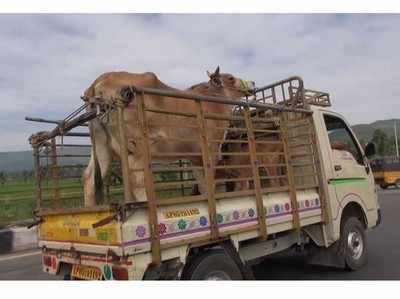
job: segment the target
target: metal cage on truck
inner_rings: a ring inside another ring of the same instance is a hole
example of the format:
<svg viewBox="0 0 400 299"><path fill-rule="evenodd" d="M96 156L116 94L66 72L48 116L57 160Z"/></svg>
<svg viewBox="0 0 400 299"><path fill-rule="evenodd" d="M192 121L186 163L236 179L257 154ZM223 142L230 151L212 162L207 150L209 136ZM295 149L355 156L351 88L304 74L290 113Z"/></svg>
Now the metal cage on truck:
<svg viewBox="0 0 400 299"><path fill-rule="evenodd" d="M259 240L266 240L269 235L269 228L267 224L268 210L264 203L263 196L287 191L290 198L290 204L284 207L292 216L292 226L295 232L300 233L300 208L297 196L299 191L313 189L319 194L322 224L328 222L330 217L326 207L326 192L323 185L319 151L309 105L330 106L329 94L311 90L305 90L301 77L292 77L255 90L253 95L239 101L218 97L196 95L191 93L162 90L130 86L118 98L83 98L85 104L61 122L51 131L32 135L30 139L33 149L37 183L37 223L42 223L48 215L68 214L83 211L107 211L110 216L91 225L96 228L116 220L124 222L126 218L137 210L143 209L147 211L150 234L152 265L160 265L162 261L162 251L171 248L187 244L191 246L210 243L228 238L231 234L257 231ZM79 126L87 126L93 118L105 120L111 113L117 117L121 149L116 168L122 183L119 188L106 183L107 192L102 204L95 207L83 207L81 193L75 206L68 205L60 194L62 188L60 170L63 166L58 165L58 157L62 157L58 149L69 145L56 142L56 138L64 138L80 136L91 137L89 133L75 133L70 131ZM195 127L199 135L179 141L201 143L201 152L195 153L176 152L167 154L175 157L177 162L166 166L157 164L157 156L167 155L165 153L153 151L149 133L149 126L173 126L167 123L148 123L148 116L150 114L169 115L182 120L178 127ZM159 208L193 203L206 203L209 225L206 234L199 237L190 236L174 241L163 240L160 228ZM255 200L254 221L250 226L226 229L217 208L220 200L240 199ZM142 138L140 141L145 153L144 169L129 169L124 110L130 105L136 105ZM150 95L158 95L196 103L196 111L173 111L166 109L152 109L146 106L146 98ZM136 201L132 195L129 177L132 171L143 171L147 201ZM53 180L51 199L54 203L46 206L43 194L43 160L50 158L50 179ZM202 170L207 188L205 194L189 195L191 187L197 183L191 175L194 168ZM216 155L229 156L245 156L249 163L237 165L215 164L211 158ZM228 105L232 107L232 113L225 115L208 113L202 108L205 101L220 105ZM210 144L226 145L239 144L247 150L214 152L210 151ZM227 138L223 140L213 140L209 138L209 130L227 130ZM234 169L247 169L251 176L231 178L223 173L228 173ZM226 189L228 183L247 182L248 188L244 190L234 191ZM185 159L189 155L196 155L202 158L202 166L192 166ZM220 120L229 122L229 127L208 127L207 120ZM282 150L269 152L259 149L262 144L279 144ZM274 155L279 156L279 162L261 164L262 157ZM165 188L175 188L178 192L172 192L165 196ZM278 169L278 175L270 175L268 169ZM168 181L162 180L166 177L173 178ZM216 176L217 171L223 174Z"/></svg>

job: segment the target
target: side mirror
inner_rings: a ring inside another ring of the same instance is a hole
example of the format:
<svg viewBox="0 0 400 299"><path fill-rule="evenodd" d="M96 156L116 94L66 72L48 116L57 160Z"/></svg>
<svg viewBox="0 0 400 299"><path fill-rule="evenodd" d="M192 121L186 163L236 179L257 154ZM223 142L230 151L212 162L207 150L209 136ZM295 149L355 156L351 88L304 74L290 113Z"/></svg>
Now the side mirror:
<svg viewBox="0 0 400 299"><path fill-rule="evenodd" d="M371 142L367 143L367 144L365 148L365 154L367 158L369 158L375 155L376 151L375 148L375 144Z"/></svg>

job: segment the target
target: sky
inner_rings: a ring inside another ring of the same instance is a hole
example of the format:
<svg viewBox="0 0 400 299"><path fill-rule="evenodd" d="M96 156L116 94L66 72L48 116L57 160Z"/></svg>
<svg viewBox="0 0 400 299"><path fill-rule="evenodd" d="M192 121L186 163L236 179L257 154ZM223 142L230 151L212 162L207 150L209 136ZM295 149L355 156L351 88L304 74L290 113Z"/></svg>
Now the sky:
<svg viewBox="0 0 400 299"><path fill-rule="evenodd" d="M0 151L14 151L30 149L27 139L33 132L52 128L46 125L24 121L24 117L29 116L60 119L82 104L80 97L88 86L101 74L109 71L124 70L136 73L152 71L164 82L171 86L184 89L196 83L207 80L206 70L213 71L218 64L223 72L231 73L238 77L255 81L259 87L298 74L304 79L305 87L329 92L333 105L332 109L344 115L351 124L368 123L382 119L399 118L400 104L400 14L254 14L250 15L204 14L191 15L179 14L122 14L118 15L24 14L0 15L0 97L2 104L0 111Z"/></svg>

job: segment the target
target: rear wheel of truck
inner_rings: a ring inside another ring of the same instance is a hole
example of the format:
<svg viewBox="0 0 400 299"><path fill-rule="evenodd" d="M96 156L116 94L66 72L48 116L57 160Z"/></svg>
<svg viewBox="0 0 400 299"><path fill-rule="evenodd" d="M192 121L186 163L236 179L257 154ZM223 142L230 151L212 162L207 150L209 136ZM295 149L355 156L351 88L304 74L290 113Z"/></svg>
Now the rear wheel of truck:
<svg viewBox="0 0 400 299"><path fill-rule="evenodd" d="M380 185L381 189L387 189L388 185L384 183L381 183Z"/></svg>
<svg viewBox="0 0 400 299"><path fill-rule="evenodd" d="M233 260L222 250L210 250L193 259L184 271L182 275L182 280L242 280L243 278L242 274L239 268Z"/></svg>
<svg viewBox="0 0 400 299"><path fill-rule="evenodd" d="M364 226L361 222L357 217L348 217L344 222L342 226L341 235L341 246L344 251L346 268L349 270L357 270L366 264L367 260L367 246Z"/></svg>
<svg viewBox="0 0 400 299"><path fill-rule="evenodd" d="M399 189L400 189L400 179L397 179L395 183L396 188Z"/></svg>

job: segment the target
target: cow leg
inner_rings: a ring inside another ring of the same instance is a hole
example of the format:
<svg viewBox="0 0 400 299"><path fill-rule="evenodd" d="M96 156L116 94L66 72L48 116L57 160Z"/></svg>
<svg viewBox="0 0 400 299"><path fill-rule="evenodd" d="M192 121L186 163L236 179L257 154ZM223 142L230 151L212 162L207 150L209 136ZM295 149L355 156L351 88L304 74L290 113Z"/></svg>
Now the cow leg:
<svg viewBox="0 0 400 299"><path fill-rule="evenodd" d="M142 170L140 171L130 171L131 188L132 190L131 191L135 197L136 201L147 201L147 196L146 191L144 186L145 182L144 177L144 171ZM130 170L137 169L142 169L144 168L143 161L142 157L138 156L129 155L128 158L129 164L129 168Z"/></svg>
<svg viewBox="0 0 400 299"><path fill-rule="evenodd" d="M194 185L192 191L192 193L197 189L197 194L206 194L206 184L204 174L205 173L201 170L193 170L193 175L198 184Z"/></svg>
<svg viewBox="0 0 400 299"><path fill-rule="evenodd" d="M111 163L111 153L107 143L107 135L101 124L94 120L93 127L95 133L96 153L98 165L94 160L93 149L92 151L89 163L83 174L82 178L82 182L84 191L84 203L85 207L90 207L100 203L96 203L96 188L102 188L102 182L95 182L96 171L100 171L101 179L102 181L106 175L108 170Z"/></svg>

